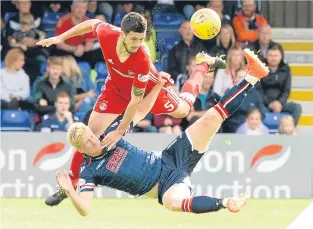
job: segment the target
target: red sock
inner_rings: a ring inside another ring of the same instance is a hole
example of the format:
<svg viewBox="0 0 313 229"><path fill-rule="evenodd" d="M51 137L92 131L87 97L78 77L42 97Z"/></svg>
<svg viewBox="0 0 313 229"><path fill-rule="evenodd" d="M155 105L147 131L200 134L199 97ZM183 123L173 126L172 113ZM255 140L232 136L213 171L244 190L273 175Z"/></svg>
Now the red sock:
<svg viewBox="0 0 313 229"><path fill-rule="evenodd" d="M75 151L75 152L72 158L70 169L70 176L72 183L73 186L76 187L78 183L80 174L80 167L84 160L84 154L79 152L80 151Z"/></svg>
<svg viewBox="0 0 313 229"><path fill-rule="evenodd" d="M184 84L183 86L180 94L179 97L184 100L192 107L195 100L198 95L203 82L203 79L208 70L208 66L206 63L202 63L202 64L197 65L195 69L189 78Z"/></svg>

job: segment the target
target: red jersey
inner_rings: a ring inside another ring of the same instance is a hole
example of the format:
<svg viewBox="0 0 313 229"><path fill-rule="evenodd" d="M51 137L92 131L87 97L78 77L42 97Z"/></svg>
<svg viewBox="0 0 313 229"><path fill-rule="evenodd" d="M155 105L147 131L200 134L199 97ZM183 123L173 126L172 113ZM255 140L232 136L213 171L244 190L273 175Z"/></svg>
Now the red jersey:
<svg viewBox="0 0 313 229"><path fill-rule="evenodd" d="M150 60L148 55L143 47L141 46L136 53L130 55L125 62L120 62L116 50L117 42L121 32L120 28L114 26L104 22L96 24L93 28L94 35L98 38L104 58L105 59L109 74L108 79L105 86L109 89L117 94L123 99L130 102L131 96L131 90L132 86L139 88L145 88L149 79Z"/></svg>
<svg viewBox="0 0 313 229"><path fill-rule="evenodd" d="M59 35L67 31L73 27L74 27L74 25L71 19L71 13L67 13L69 14L64 15L58 20L55 33L57 35ZM82 44L83 44L87 41L94 41L94 37L92 33L88 33L83 35L73 37L66 40L65 43L72 46L76 46ZM83 21L84 21L89 19L86 15Z"/></svg>

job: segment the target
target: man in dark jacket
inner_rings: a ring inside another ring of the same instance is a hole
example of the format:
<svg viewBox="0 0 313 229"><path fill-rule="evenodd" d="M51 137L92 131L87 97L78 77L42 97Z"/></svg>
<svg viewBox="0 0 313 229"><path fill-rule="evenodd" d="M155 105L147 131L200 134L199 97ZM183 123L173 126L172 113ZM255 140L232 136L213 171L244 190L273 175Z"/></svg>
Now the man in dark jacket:
<svg viewBox="0 0 313 229"><path fill-rule="evenodd" d="M203 44L197 40L194 39L194 36L191 30L191 29L189 21L186 21L181 24L179 31L182 37L182 40L177 44L169 51L168 64L168 72L176 82L177 75L184 73L182 72L185 72L185 67L187 63L187 60L192 56L196 56L196 54L203 51L207 52L207 51Z"/></svg>
<svg viewBox="0 0 313 229"><path fill-rule="evenodd" d="M269 76L261 80L260 83L261 91L265 106L273 112L286 112L290 113L293 117L297 125L302 111L300 104L292 102L287 102L291 89L291 75L289 66L282 60L283 55L279 46L272 46L268 51L266 60L270 71Z"/></svg>
<svg viewBox="0 0 313 229"><path fill-rule="evenodd" d="M260 26L259 31L259 38L258 40L254 42L249 44L249 48L257 53L258 51L258 55L261 60L265 62L268 50L269 49L274 46L280 47L279 48L282 54L282 59L284 59L284 51L282 47L279 43L273 41L272 38L272 33L271 26L267 24Z"/></svg>

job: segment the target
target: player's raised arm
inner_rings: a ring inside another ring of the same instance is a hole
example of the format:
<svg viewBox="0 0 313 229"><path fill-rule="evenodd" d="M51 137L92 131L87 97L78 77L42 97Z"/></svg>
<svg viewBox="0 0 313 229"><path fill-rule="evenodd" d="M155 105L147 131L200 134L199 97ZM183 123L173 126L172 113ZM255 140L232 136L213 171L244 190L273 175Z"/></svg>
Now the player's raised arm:
<svg viewBox="0 0 313 229"><path fill-rule="evenodd" d="M64 174L60 174L60 172L57 172L56 177L58 183L61 188L65 191L67 195L71 200L74 206L78 212L81 216L86 216L89 212L94 193L94 192L93 188L89 190L86 189L85 191L78 194L76 190L74 189L69 176L65 171Z"/></svg>
<svg viewBox="0 0 313 229"><path fill-rule="evenodd" d="M38 45L45 47L49 47L52 45L54 45L59 44L72 37L89 33L93 31L93 27L97 24L102 23L102 21L97 19L89 19L91 20L87 20L73 27L69 30L57 36L42 40L36 43Z"/></svg>

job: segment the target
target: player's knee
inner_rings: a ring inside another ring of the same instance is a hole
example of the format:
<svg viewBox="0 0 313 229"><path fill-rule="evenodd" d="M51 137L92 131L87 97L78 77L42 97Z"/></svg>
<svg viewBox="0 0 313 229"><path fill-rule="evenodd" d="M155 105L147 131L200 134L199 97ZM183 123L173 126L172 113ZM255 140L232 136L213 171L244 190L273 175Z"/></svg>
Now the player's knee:
<svg viewBox="0 0 313 229"><path fill-rule="evenodd" d="M189 115L190 110L187 110L183 109L179 111L174 113L172 116L174 116L176 118L183 118L187 117L188 113Z"/></svg>
<svg viewBox="0 0 313 229"><path fill-rule="evenodd" d="M164 205L168 210L173 211L182 211L181 204L182 201L181 200L171 199L173 200L169 200L165 203L164 204Z"/></svg>

